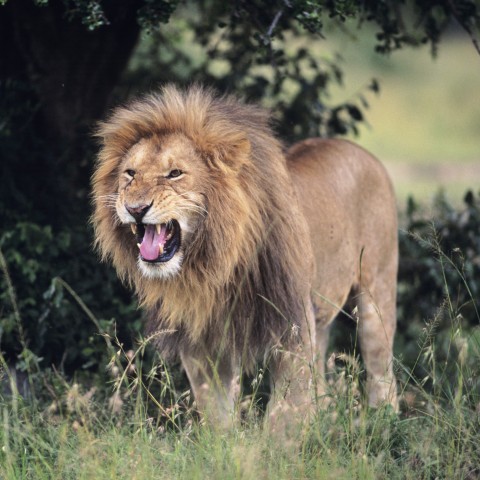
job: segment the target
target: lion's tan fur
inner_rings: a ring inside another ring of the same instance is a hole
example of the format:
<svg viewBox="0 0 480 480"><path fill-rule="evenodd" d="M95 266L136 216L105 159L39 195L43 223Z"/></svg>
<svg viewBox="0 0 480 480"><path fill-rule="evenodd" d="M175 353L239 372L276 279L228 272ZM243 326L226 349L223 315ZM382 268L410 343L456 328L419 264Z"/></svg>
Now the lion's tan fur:
<svg viewBox="0 0 480 480"><path fill-rule="evenodd" d="M218 417L224 417L235 401L232 386L241 366L249 371L255 362L270 357L273 383L289 385L287 393L275 397L298 412L308 411L311 367L315 363L320 380L316 382L319 399L324 393L321 379L330 323L347 301L358 308L360 342L368 373L367 384L370 404L377 405L386 401L397 407L392 348L396 322L395 311L396 279L398 256L395 199L387 173L376 159L360 148L346 141L311 139L295 145L287 153L269 128L269 116L262 110L229 97L219 97L207 89L195 86L183 91L168 85L159 92L119 108L98 129L101 147L93 180L95 242L104 259L111 259L121 278L133 286L147 312L149 330L170 329L174 332L160 337L157 346L164 355L180 356L199 404L204 407L214 398ZM177 213L187 209L187 197L193 195L198 209L188 214L193 230L185 243L180 270L167 278L148 278L138 267L138 252L127 222L118 218L128 202L154 205L158 217L174 203ZM181 182L168 184L163 169L179 158L188 171ZM125 187L121 175L133 160L139 172L134 186ZM273 350L287 354L270 356ZM212 359L219 371L211 371Z"/></svg>

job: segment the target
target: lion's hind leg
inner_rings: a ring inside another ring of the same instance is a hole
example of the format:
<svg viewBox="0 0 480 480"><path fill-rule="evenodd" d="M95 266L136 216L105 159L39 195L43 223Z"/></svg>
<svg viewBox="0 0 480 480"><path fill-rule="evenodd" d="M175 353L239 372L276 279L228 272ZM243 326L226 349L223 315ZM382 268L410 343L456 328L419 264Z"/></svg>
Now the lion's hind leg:
<svg viewBox="0 0 480 480"><path fill-rule="evenodd" d="M324 317L316 317L316 343L314 380L316 391L316 402L318 407L325 408L330 404L331 399L328 393L325 367L326 357L329 342L330 332L332 324L330 317L327 321Z"/></svg>
<svg viewBox="0 0 480 480"><path fill-rule="evenodd" d="M395 281L385 284L381 284L381 288L373 289L363 288L356 297L359 315L358 326L358 331L361 351L367 374L367 392L369 406L377 407L383 404L389 404L398 412L398 406L396 382L393 370L393 342L396 325ZM385 286L390 284L390 288Z"/></svg>

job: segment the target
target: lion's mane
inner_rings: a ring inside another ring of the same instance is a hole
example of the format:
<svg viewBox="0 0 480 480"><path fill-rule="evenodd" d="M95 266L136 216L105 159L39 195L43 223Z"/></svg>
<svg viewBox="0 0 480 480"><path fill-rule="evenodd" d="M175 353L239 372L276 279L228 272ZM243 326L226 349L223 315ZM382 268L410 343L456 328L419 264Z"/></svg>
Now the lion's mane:
<svg viewBox="0 0 480 480"><path fill-rule="evenodd" d="M177 354L183 348L206 348L213 352L225 348L254 360L280 342L289 342L297 336L294 323L304 316L302 293L311 280L313 265L307 229L288 174L282 146L271 131L268 113L254 106L245 104L231 97L220 97L210 90L196 86L184 91L167 85L158 93L146 96L114 111L108 120L99 126L98 135L101 140L101 148L93 179L93 192L95 241L104 259L112 261L120 277L134 287L148 315L148 332L170 328L174 333L159 336L158 346L164 355ZM210 172L206 198L207 215L199 224L187 249L180 274L168 279L150 279L142 276L137 265L138 251L132 241L128 227L119 223L112 201L118 190L120 165L127 151L144 137L181 134L191 140L208 167Z"/></svg>

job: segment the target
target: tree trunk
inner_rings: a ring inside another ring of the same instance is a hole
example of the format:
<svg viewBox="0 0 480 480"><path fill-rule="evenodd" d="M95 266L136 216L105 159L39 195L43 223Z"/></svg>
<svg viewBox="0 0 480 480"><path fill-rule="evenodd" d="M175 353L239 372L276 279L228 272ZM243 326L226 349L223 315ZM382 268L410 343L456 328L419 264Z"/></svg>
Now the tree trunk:
<svg viewBox="0 0 480 480"><path fill-rule="evenodd" d="M36 6L32 0L8 0L5 6L0 6L0 81L0 94L6 98L0 101L6 119L11 121L8 133L11 148L0 148L4 172L12 179L29 174L23 185L13 185L13 190L24 198L26 204L33 202L39 207L47 210L59 208L58 196L63 195L66 201L85 197L88 190L91 164L86 157L92 142L93 123L104 115L113 90L126 66L138 38L140 29L137 20L137 12L142 0L108 0L101 3L108 23L90 31L80 17L70 18L72 12L67 11L68 2L50 0L46 6ZM0 137L5 131L0 117ZM42 198L46 204L42 206Z"/></svg>
<svg viewBox="0 0 480 480"><path fill-rule="evenodd" d="M25 66L25 72L41 101L41 115L50 134L70 140L75 136L79 128L90 127L91 123L102 115L108 103L109 97L128 61L138 37L139 29L136 19L136 12L141 2L136 0L110 1L105 10L109 23L91 31L77 19L68 20L64 2L54 0L44 7L35 6L31 0L14 0L7 3L4 9L10 23L13 35L11 44Z"/></svg>

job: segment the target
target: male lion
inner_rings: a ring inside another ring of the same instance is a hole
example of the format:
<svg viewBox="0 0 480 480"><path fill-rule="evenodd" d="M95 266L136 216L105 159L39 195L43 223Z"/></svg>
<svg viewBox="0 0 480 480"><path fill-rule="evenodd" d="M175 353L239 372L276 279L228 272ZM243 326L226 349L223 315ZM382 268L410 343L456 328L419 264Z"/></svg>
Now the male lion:
<svg viewBox="0 0 480 480"><path fill-rule="evenodd" d="M267 363L272 383L271 416L275 423L284 410L306 419L312 404L312 385L323 396L322 374L329 325L347 301L359 308L358 332L367 372L367 390L371 406L388 403L397 408L396 388L392 367L392 345L396 322L397 222L394 196L388 176L378 161L362 149L346 141L313 139L298 143L285 153L269 126L269 116L261 109L197 86L184 91L168 85L159 92L117 109L98 130L102 145L93 179L95 241L104 258L112 260L120 277L134 287L149 317L149 331L159 331L157 345L165 358L179 357L186 371L199 409L221 425L230 422L238 390L238 377L244 372L251 372L258 361Z"/></svg>

